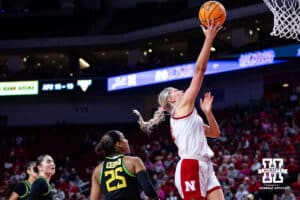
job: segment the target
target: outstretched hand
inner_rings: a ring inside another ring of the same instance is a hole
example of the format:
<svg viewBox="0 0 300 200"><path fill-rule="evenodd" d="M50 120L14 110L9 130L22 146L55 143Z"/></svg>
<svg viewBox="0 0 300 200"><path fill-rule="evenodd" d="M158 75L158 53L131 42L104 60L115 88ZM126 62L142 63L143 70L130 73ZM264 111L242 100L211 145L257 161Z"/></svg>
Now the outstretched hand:
<svg viewBox="0 0 300 200"><path fill-rule="evenodd" d="M207 92L204 94L204 98L202 98L204 99L200 98L200 106L202 110L204 113L208 113L211 112L213 100L214 98L215 97L211 95L211 92Z"/></svg>
<svg viewBox="0 0 300 200"><path fill-rule="evenodd" d="M215 26L214 23L214 19L207 19L207 26L209 27L205 28L202 24L201 27L203 32L206 38L209 38L214 39L217 34L222 28L222 27L218 22Z"/></svg>

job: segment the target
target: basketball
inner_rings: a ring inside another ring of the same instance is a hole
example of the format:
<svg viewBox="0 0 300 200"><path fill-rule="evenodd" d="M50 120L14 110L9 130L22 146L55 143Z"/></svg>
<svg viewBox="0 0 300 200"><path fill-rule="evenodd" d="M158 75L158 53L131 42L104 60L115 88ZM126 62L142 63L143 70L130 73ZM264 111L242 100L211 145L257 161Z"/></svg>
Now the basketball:
<svg viewBox="0 0 300 200"><path fill-rule="evenodd" d="M204 27L207 27L207 19L211 19L210 20L214 19L214 20L213 24L215 25L219 23L220 27L225 22L226 18L226 11L224 7L220 2L214 1L207 1L200 7L199 12L199 19L201 23Z"/></svg>

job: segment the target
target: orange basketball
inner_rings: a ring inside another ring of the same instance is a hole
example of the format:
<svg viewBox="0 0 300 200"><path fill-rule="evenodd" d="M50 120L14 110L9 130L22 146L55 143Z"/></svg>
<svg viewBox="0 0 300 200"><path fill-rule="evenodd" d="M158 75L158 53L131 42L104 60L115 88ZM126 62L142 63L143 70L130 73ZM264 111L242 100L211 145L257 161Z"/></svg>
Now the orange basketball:
<svg viewBox="0 0 300 200"><path fill-rule="evenodd" d="M216 25L218 23L222 26L226 19L226 11L224 7L220 2L214 1L207 1L200 7L199 12L199 19L202 25L206 27L207 27L207 19L211 19L210 20L214 19L214 25Z"/></svg>

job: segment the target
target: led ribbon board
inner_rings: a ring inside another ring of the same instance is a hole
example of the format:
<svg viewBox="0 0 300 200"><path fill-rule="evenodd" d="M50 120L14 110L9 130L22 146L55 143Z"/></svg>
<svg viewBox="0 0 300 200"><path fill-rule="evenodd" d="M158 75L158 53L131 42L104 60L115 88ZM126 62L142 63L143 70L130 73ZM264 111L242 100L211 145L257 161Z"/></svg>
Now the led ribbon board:
<svg viewBox="0 0 300 200"><path fill-rule="evenodd" d="M38 95L38 81L13 81L11 82L0 82L0 96L9 96L26 95Z"/></svg>
<svg viewBox="0 0 300 200"><path fill-rule="evenodd" d="M300 44L298 43L299 44L282 45L284 46L275 47L271 49L269 49L276 53L275 54L277 58L287 58L300 57ZM241 54L233 54L225 56L227 58L236 58L241 56ZM268 51L270 50L262 50L260 51L252 52L254 53ZM250 52L246 53L244 54L247 54L252 53Z"/></svg>
<svg viewBox="0 0 300 200"><path fill-rule="evenodd" d="M107 80L107 90L110 91L120 90L130 88L161 83L189 78L193 77L194 71L195 63L189 63L185 64L166 67L154 70L151 70L142 72L110 77ZM207 70L205 74L208 75L237 70L240 70L268 65L284 62L287 62L284 60L274 60L275 56L274 51L270 50L265 50L267 51L247 54L242 54L238 60L212 60L208 62Z"/></svg>
<svg viewBox="0 0 300 200"><path fill-rule="evenodd" d="M85 93L92 84L92 79L79 79L77 80L46 80L40 81L40 92L43 93L61 92L66 91L72 92L76 91L78 87Z"/></svg>

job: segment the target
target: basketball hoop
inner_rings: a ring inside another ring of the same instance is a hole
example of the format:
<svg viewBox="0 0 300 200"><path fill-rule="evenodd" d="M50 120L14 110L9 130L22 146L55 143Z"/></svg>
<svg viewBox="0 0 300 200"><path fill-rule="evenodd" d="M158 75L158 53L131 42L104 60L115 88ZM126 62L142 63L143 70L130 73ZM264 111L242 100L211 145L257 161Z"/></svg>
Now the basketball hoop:
<svg viewBox="0 0 300 200"><path fill-rule="evenodd" d="M274 24L272 32L269 34L272 36L279 36L280 38L295 39L299 41L300 41L300 0L263 0L264 2L267 6L272 12L274 16Z"/></svg>

